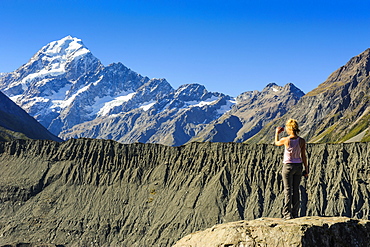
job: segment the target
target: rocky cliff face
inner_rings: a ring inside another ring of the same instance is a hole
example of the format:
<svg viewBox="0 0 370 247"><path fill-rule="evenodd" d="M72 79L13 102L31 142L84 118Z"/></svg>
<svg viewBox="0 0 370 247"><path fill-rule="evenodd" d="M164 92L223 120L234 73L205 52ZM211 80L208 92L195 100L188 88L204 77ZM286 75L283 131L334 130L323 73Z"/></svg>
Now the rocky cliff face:
<svg viewBox="0 0 370 247"><path fill-rule="evenodd" d="M359 55L354 57L346 64L330 75L327 80L312 91L308 93L282 117L271 122L255 136L247 141L250 143L267 143L272 141L276 126L283 126L285 122L288 118L296 118L300 124L303 136L310 142L316 143L337 142L370 141L369 117L370 107L370 48Z"/></svg>
<svg viewBox="0 0 370 247"><path fill-rule="evenodd" d="M178 147L170 147L157 144L122 144L112 141L81 139L73 139L63 143L47 141L17 141L0 144L0 209L0 244L19 242L61 244L71 246L169 246L191 232L208 228L216 224L262 217L280 217L283 198L281 176L282 148L264 144L249 145L238 143L194 143ZM311 166L311 173L308 179L303 181L300 188L302 199L300 215L319 216L345 216L360 219L370 219L369 197L370 159L370 143L352 143L348 144L308 144L308 156Z"/></svg>

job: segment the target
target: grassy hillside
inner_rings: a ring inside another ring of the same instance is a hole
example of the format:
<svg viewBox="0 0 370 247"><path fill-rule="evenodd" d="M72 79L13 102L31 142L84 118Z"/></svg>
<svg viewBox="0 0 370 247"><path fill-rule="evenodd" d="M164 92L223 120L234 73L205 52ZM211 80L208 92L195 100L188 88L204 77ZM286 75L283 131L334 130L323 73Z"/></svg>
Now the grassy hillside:
<svg viewBox="0 0 370 247"><path fill-rule="evenodd" d="M18 132L15 132L8 129L6 129L0 126L0 141L10 141L18 139L30 139L27 136L22 133Z"/></svg>

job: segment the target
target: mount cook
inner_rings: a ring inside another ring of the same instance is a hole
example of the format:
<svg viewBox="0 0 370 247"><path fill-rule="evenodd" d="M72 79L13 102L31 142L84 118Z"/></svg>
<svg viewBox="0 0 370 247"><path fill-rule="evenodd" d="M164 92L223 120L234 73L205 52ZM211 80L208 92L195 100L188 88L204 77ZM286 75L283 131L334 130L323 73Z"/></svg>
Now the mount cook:
<svg viewBox="0 0 370 247"><path fill-rule="evenodd" d="M120 63L115 63L105 66L86 48L80 39L68 36L60 40L49 43L41 49L25 64L13 72L0 75L0 90L48 129L52 133L64 139L82 137L112 139L123 143L142 142L158 143L176 146L195 140L243 142L255 134L270 121L285 114L290 106L295 105L304 93L292 84L281 87L275 84L270 84L262 91L246 92L235 98L218 92L208 92L204 86L197 84L185 84L175 90L165 79L150 79L135 72Z"/></svg>

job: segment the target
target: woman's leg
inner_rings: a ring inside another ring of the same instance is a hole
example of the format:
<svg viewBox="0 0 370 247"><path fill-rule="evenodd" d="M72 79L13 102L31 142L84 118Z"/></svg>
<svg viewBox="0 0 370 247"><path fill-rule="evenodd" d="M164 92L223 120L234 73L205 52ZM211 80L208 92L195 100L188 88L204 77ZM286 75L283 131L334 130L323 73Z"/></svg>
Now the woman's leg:
<svg viewBox="0 0 370 247"><path fill-rule="evenodd" d="M283 166L282 173L282 177L284 188L284 196L285 196L283 208L283 218L287 219L291 219L293 217L292 214L292 195L293 179L292 168L293 168L291 164L284 164Z"/></svg>
<svg viewBox="0 0 370 247"><path fill-rule="evenodd" d="M293 192L292 199L292 214L293 218L297 218L298 217L298 213L300 206L300 197L299 188L302 175L302 165L300 164L295 164L294 166L293 179L292 194Z"/></svg>

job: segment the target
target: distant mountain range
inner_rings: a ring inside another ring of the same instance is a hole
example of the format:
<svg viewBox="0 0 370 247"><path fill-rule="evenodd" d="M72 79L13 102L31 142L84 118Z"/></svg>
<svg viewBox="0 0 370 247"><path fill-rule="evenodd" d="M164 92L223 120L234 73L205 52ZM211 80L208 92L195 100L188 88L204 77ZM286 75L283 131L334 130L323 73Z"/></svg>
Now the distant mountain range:
<svg viewBox="0 0 370 247"><path fill-rule="evenodd" d="M69 36L60 40L52 42L40 49L29 61L14 72L5 74L0 79L0 89L26 111L54 134L64 139L79 137L114 139L123 143L142 142L160 143L175 146L184 144L191 140L228 141L242 142L254 134L272 119L285 113L287 105L293 105L305 94L292 84L282 87L270 83L262 92L246 92L236 98L217 92L208 92L203 85L195 84L186 84L175 90L165 79L150 79L134 72L120 63L115 63L105 67L83 44L81 40Z"/></svg>
<svg viewBox="0 0 370 247"><path fill-rule="evenodd" d="M50 131L63 139L82 137L111 139L124 143L142 142L147 143L158 143L175 146L195 141L232 142L271 142L274 126L283 124L287 117L296 117L302 125L302 133L312 142L335 142L353 140L367 140L368 121L367 114L369 79L369 71L367 63L369 56L368 50L337 71L316 89L306 95L299 89L290 83L282 87L275 84L269 84L261 91L244 92L235 98L218 92L208 92L204 86L197 84L187 84L175 89L164 79L150 79L135 72L120 63L115 63L105 66L86 48L80 39L68 36L60 40L52 42L42 48L23 66L13 72L0 74L0 90L9 97Z"/></svg>

